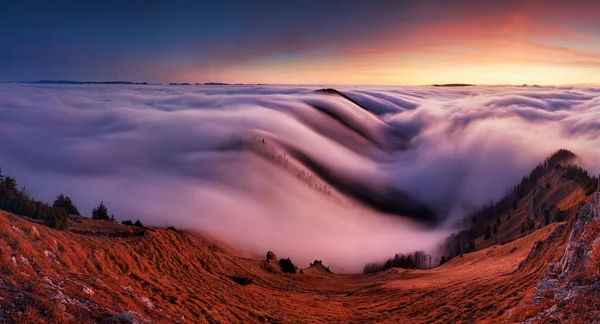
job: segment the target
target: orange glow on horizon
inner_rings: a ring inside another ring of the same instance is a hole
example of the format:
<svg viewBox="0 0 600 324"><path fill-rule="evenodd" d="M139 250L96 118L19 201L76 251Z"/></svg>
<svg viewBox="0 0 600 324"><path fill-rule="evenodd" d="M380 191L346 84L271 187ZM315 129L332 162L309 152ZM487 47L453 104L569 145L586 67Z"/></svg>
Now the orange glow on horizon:
<svg viewBox="0 0 600 324"><path fill-rule="evenodd" d="M330 84L419 85L439 83L508 84L567 84L600 83L600 36L594 24L600 16L600 3L586 2L586 6L572 6L563 2L546 5L540 1L532 1L500 11L479 12L475 9L467 14L442 20L416 21L359 37L350 35L313 44L303 44L299 48L293 46L295 39L266 40L261 44L249 44L247 55L242 47L237 53L212 53L217 61L209 65L203 65L175 72L170 77L174 80L197 82L260 83L275 84ZM449 4L436 4L419 10L436 12L453 9Z"/></svg>

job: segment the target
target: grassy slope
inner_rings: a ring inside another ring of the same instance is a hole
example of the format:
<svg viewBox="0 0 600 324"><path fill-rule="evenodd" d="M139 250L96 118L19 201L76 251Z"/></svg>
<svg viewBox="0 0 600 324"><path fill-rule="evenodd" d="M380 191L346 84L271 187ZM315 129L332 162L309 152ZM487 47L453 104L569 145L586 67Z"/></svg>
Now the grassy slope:
<svg viewBox="0 0 600 324"><path fill-rule="evenodd" d="M528 216L531 194L521 200L517 209L510 215L501 215L502 224L490 240L478 238L475 245L482 250L455 258L441 267L430 270L391 270L372 275L333 275L317 267L304 270L304 274L282 274L277 265L238 256L232 250L201 236L164 229L143 230L106 221L95 221L80 217L70 217L69 231L56 231L33 221L0 211L0 322L69 322L80 323L101 321L128 310L141 314L136 318L160 323L189 322L410 322L510 322L522 320L537 313L542 306L531 305L530 300L536 285L549 262L557 261L563 253L569 230L563 230L548 244L543 245L528 257L531 247L554 231L560 224L554 223L521 238L520 225ZM533 203L536 208L553 204L568 214L569 229L575 212L582 202L589 201L581 189L570 181L548 174L538 185ZM232 280L231 276L252 279L252 285L242 285ZM527 257L527 263L519 268L519 264ZM494 243L512 241L503 245Z"/></svg>
<svg viewBox="0 0 600 324"><path fill-rule="evenodd" d="M131 228L115 224L108 225L85 219L73 226L82 234L66 231L57 231L0 211L0 308L2 317L17 322L38 322L40 318L53 322L91 322L105 319L115 314L132 310L156 322L356 322L360 321L419 322L434 322L486 320L495 321L504 320L509 311L523 301L534 287L547 261L558 256L551 254L538 265L515 272L518 265L527 255L534 242L547 236L557 225L553 224L521 239L502 246L496 246L454 259L440 268L428 271L410 270L392 270L373 275L335 275L312 270L293 275L285 274L262 261L239 257L220 249L205 238L175 231L156 229L141 236L131 232ZM235 283L229 276L247 277L254 281L246 286ZM118 231L118 238L101 235ZM68 298L56 297L59 290ZM61 298L66 305L60 306Z"/></svg>

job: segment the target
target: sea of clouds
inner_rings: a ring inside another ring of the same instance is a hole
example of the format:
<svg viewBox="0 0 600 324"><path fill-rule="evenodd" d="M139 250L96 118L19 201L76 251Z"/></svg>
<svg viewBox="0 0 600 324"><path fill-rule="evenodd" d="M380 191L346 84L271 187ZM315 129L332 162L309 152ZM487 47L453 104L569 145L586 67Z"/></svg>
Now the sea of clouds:
<svg viewBox="0 0 600 324"><path fill-rule="evenodd" d="M318 258L338 271L359 272L365 263L416 249L434 250L458 220L477 207L502 197L504 192L555 150L565 147L578 155L582 166L596 174L600 172L600 87L462 87L458 88L346 86L335 87L352 100L333 94L314 92L323 86L169 86L147 85L52 85L0 84L0 166L5 174L14 176L34 197L49 202L61 192L72 197L84 216L102 200L118 220L139 218L145 225L174 226L214 236L250 255L262 257L269 249L304 266ZM436 216L424 220L421 206Z"/></svg>

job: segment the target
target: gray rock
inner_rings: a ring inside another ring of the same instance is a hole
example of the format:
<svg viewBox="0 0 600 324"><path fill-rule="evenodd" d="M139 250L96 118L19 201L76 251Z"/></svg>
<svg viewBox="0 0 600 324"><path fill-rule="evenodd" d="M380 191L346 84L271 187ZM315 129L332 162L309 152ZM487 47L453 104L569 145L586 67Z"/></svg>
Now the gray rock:
<svg viewBox="0 0 600 324"><path fill-rule="evenodd" d="M149 319L142 315L136 312L129 310L125 311L127 312L117 314L102 321L105 323L121 323L142 324L147 324L152 322Z"/></svg>
<svg viewBox="0 0 600 324"><path fill-rule="evenodd" d="M538 283L536 293L532 298L532 303L538 305L546 299L540 294L550 291L554 292L554 299L559 302L567 302L573 299L577 296L590 290L598 290L600 287L600 280L598 280L591 285L577 285L573 280L574 276L585 270L586 265L591 261L591 252L600 242L600 233L589 232L592 227L588 226L592 221L597 221L600 217L600 185L598 190L594 195L593 201L581 207L578 213L577 218L570 234L568 242L565 251L558 264L549 264L544 274ZM538 314L534 317L524 322L528 323L547 322L551 320L560 322L562 317L558 305L554 306ZM530 253L535 253L540 247L537 243ZM557 269L560 269L560 275L555 274ZM593 239L591 244L585 244Z"/></svg>
<svg viewBox="0 0 600 324"><path fill-rule="evenodd" d="M538 305L540 304L547 299L544 297L539 296L535 296L532 298L532 302L534 305Z"/></svg>

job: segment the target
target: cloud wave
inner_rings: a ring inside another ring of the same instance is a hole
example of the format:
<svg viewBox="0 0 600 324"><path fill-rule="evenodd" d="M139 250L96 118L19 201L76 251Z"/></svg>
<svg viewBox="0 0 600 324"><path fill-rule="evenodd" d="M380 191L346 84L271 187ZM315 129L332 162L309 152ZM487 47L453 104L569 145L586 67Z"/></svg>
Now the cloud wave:
<svg viewBox="0 0 600 324"><path fill-rule="evenodd" d="M88 211L102 199L118 219L140 218L144 223L158 226L171 225L221 237L243 251L261 256L269 249L303 263L320 258L338 270L360 271L365 262L416 249L433 249L452 229L450 225L480 205L501 197L502 193L553 151L564 147L580 155L582 165L595 174L600 172L600 90L592 87L474 87L464 88L343 86L338 89L351 100L338 95L314 92L319 87L261 86L0 85L0 166L29 188L33 195L50 202L60 191L73 197L82 211Z"/></svg>

